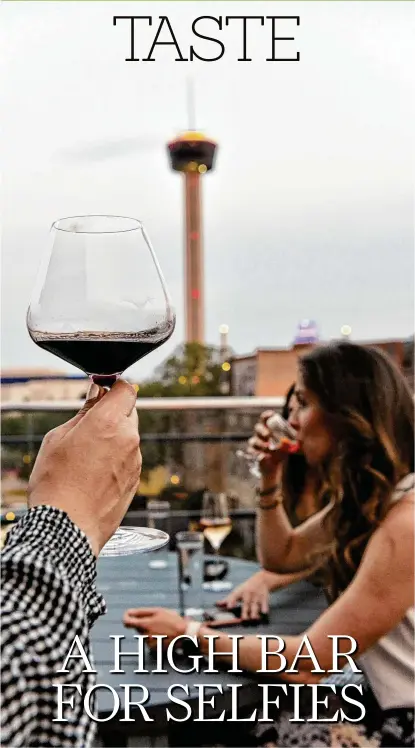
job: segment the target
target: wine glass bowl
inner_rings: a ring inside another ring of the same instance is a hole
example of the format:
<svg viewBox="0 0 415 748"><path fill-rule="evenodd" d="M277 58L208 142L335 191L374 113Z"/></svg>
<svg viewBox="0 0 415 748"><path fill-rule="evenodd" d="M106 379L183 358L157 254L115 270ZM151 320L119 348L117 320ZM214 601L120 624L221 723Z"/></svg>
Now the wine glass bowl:
<svg viewBox="0 0 415 748"><path fill-rule="evenodd" d="M81 369L99 384L110 385L130 366L167 341L174 331L175 316L160 267L148 236L140 220L117 216L79 216L57 220L52 226L52 245L43 260L27 315L27 325L30 336L38 345Z"/></svg>
<svg viewBox="0 0 415 748"><path fill-rule="evenodd" d="M274 413L267 419L266 426L271 432L271 436L269 444L270 449L275 450L280 449L283 443L286 442L285 448L287 452L293 453L298 451L298 444L296 441L296 432L288 422L278 413ZM248 465L250 474L257 478L261 477L260 467L259 466L261 458L248 451L241 450L237 450L236 456L244 460Z"/></svg>
<svg viewBox="0 0 415 748"><path fill-rule="evenodd" d="M96 383L109 387L132 365L167 341L175 329L175 315L158 260L142 222L134 218L106 215L86 215L63 218L53 223L51 229L51 242L43 257L27 314L27 326L30 337L37 345L82 370ZM152 529L123 527L119 529L102 550L101 555L122 555L156 549L168 543L168 535Z"/></svg>

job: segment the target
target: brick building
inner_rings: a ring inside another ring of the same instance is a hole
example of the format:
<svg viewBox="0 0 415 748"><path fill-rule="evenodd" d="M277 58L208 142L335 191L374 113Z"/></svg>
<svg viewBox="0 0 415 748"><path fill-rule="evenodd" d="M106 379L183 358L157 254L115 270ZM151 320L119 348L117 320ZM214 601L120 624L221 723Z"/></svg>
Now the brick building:
<svg viewBox="0 0 415 748"><path fill-rule="evenodd" d="M234 356L231 360L231 394L237 396L284 396L291 384L295 381L297 361L300 356L313 348L315 344L307 343L305 344L296 344L289 348L258 348L251 354L243 356ZM393 358L404 371L413 387L414 359L414 340L412 338L407 340L395 340L365 341L360 344L375 346L380 348Z"/></svg>

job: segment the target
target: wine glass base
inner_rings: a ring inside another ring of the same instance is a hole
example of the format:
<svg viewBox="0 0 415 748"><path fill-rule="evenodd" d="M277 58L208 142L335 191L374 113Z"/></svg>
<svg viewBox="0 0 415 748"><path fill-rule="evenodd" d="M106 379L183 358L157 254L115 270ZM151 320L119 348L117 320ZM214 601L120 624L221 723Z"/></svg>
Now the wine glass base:
<svg viewBox="0 0 415 748"><path fill-rule="evenodd" d="M257 479L260 479L261 477L261 473L258 464L255 464L255 465L251 467L249 471L251 475Z"/></svg>
<svg viewBox="0 0 415 748"><path fill-rule="evenodd" d="M145 527L130 527L126 526L118 529L101 550L100 557L133 555L139 553L148 553L164 546L169 542L169 535L161 530Z"/></svg>
<svg viewBox="0 0 415 748"><path fill-rule="evenodd" d="M94 383L109 390L113 386L119 378L121 374L116 374L112 375L89 375Z"/></svg>
<svg viewBox="0 0 415 748"><path fill-rule="evenodd" d="M233 588L233 584L230 581L216 580L217 581L205 582L202 587L206 590L214 592L223 592L231 590Z"/></svg>
<svg viewBox="0 0 415 748"><path fill-rule="evenodd" d="M241 450L237 450L236 455L239 458L244 461L248 468L249 474L258 479L261 477L261 473L259 469L259 463L258 459L254 457L250 454L246 452Z"/></svg>

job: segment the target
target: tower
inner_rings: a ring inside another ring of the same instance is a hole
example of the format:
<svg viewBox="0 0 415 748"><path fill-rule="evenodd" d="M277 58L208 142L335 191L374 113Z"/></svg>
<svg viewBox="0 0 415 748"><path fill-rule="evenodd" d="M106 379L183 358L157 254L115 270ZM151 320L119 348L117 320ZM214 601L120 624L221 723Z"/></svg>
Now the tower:
<svg viewBox="0 0 415 748"><path fill-rule="evenodd" d="M201 180L202 175L213 169L217 146L215 142L209 139L202 134L193 130L189 130L168 143L168 150L171 168L175 171L183 173L185 190L185 316L186 323L185 338L187 343L196 342L203 344L205 340L204 321L204 263L203 258Z"/></svg>

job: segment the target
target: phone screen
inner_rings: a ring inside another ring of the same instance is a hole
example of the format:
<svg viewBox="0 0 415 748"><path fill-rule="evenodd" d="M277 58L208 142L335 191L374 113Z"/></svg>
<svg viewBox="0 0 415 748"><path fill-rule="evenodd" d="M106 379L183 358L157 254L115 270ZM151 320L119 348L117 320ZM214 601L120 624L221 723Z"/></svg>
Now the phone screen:
<svg viewBox="0 0 415 748"><path fill-rule="evenodd" d="M237 617L234 612L226 609L212 608L205 610L203 616L204 620L208 622L212 621L223 620L232 621L236 619Z"/></svg>

